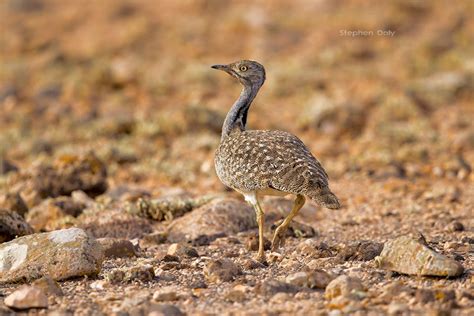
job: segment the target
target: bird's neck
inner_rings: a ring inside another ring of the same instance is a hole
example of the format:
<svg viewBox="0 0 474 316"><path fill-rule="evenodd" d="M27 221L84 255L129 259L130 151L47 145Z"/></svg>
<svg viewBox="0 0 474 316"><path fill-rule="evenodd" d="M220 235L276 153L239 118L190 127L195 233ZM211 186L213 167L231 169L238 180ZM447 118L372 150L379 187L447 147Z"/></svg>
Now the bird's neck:
<svg viewBox="0 0 474 316"><path fill-rule="evenodd" d="M244 86L244 87L238 99L233 105L227 115L223 125L222 132L221 140L228 136L233 130L244 131L246 126L248 110L253 100L257 94L259 90L260 86Z"/></svg>

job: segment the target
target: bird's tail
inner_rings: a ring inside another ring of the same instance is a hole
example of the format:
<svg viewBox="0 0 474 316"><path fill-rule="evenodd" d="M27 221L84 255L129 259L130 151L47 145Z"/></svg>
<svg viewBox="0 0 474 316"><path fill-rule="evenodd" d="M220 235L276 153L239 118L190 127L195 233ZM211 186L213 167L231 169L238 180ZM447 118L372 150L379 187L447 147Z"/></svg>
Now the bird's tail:
<svg viewBox="0 0 474 316"><path fill-rule="evenodd" d="M327 208L332 209L339 209L340 207L340 203L337 197L330 191L329 187L324 187L326 188L319 189L314 191L307 194L311 199L315 201L319 204Z"/></svg>

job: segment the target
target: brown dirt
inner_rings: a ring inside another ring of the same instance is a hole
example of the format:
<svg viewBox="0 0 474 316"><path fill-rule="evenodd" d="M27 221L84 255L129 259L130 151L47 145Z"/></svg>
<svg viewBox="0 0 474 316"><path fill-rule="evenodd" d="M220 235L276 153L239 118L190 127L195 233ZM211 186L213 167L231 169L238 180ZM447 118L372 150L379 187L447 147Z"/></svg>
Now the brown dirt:
<svg viewBox="0 0 474 316"><path fill-rule="evenodd" d="M9 192L19 172L92 151L106 165L108 191L91 202L103 207L69 220L65 225L93 226L97 235L127 238L138 244L142 235L163 230L165 224L119 212L125 203L141 196L204 196L212 193L241 198L221 185L213 169L213 153L219 141L219 125L240 89L237 83L208 66L248 58L260 61L267 68L267 81L251 109L248 123L251 129L283 129L300 136L327 169L333 190L344 204L341 210L331 211L309 204L296 219L316 229L315 243L324 242L324 247L309 254L301 251L304 240L290 236L283 251L265 268L252 263L245 244L256 231L247 231L211 241L210 245L196 246L200 258L178 258L179 262L162 260L170 244L143 246L137 258L107 259L98 277L75 279L59 283L66 296L50 298L50 311L67 310L79 314L109 314L120 310L138 313L149 304L155 291L166 286L175 286L179 299L169 302L189 314L329 314L393 314L474 315L474 213L474 21L468 14L474 11L474 2L468 0L425 2L402 0L387 2L354 0L338 1L124 1L4 0L0 6L0 195ZM406 276L376 268L374 260L364 261L364 254L345 254L355 241L384 242L401 235L422 233L432 248L462 263L465 269L463 276L452 279ZM360 278L366 290L360 299L328 301L322 289L300 289L274 294L269 279L285 279L289 274L306 269L322 269L335 275L346 274ZM243 271L230 282L210 282L203 273L208 261L229 258ZM108 282L107 275L118 269L139 269L132 281ZM18 285L0 287L0 313L11 313L1 302ZM373 30L372 36L348 36L344 31ZM377 30L395 30L395 36L377 36ZM151 276L147 265L151 266L156 276ZM40 200L27 200L36 205Z"/></svg>

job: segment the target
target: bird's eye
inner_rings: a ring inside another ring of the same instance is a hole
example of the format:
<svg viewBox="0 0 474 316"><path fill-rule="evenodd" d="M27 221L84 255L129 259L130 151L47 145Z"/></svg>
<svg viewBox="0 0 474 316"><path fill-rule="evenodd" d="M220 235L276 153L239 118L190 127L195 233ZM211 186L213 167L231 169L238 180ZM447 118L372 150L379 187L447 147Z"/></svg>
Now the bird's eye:
<svg viewBox="0 0 474 316"><path fill-rule="evenodd" d="M248 70L248 67L246 66L240 66L239 69L240 71L244 72Z"/></svg>

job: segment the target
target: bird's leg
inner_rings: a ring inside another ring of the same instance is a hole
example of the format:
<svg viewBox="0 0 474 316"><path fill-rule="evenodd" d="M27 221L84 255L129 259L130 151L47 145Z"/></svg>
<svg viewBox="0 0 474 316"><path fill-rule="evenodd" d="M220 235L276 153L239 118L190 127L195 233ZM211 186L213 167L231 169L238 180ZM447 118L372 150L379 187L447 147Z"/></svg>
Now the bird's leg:
<svg viewBox="0 0 474 316"><path fill-rule="evenodd" d="M297 195L295 200L294 205L290 213L278 227L275 231L274 236L272 240L272 251L276 250L280 247L284 245L286 234L287 229L292 219L294 218L305 203L305 197L302 195Z"/></svg>
<svg viewBox="0 0 474 316"><path fill-rule="evenodd" d="M252 203L256 213L256 217L258 225L259 231L259 245L257 259L258 261L263 263L266 262L264 250L264 213L257 199L255 199Z"/></svg>

